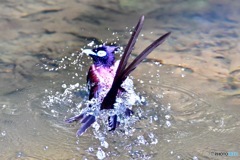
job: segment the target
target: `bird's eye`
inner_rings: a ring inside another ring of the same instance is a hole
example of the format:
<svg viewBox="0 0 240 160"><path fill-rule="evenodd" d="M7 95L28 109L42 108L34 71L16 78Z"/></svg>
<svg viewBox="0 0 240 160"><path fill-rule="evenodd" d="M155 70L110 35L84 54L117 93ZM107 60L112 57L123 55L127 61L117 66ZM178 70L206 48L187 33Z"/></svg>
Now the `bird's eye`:
<svg viewBox="0 0 240 160"><path fill-rule="evenodd" d="M106 54L106 51L103 51L101 50L97 52L97 55L100 57L102 57L106 56L107 52Z"/></svg>

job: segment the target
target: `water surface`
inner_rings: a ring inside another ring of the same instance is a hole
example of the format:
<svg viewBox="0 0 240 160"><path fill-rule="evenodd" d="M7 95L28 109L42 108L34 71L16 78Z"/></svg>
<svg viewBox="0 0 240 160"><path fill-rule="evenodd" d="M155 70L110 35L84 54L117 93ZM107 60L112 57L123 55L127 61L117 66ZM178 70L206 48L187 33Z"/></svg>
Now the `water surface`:
<svg viewBox="0 0 240 160"><path fill-rule="evenodd" d="M102 157L108 159L227 159L227 157L214 155L213 153L230 152L240 152L239 135L240 130L239 105L240 86L239 21L240 7L237 1L226 2L213 0L207 1L201 0L192 2L188 1L169 1L151 0L151 2L139 1L128 2L123 0L117 1L87 1L73 0L67 2L60 0L54 2L43 0L34 3L29 1L13 2L8 0L1 3L0 27L3 32L0 36L0 87L0 159L98 159ZM171 31L171 35L165 43L154 51L148 58L132 75L137 93L146 99L146 104L134 106L135 115L133 119L137 120L126 130L118 130L114 133L102 132L105 138L102 142L97 138L94 129L89 129L81 138L74 135L80 124L66 124L64 120L78 112L80 108L85 106L87 95L85 78L91 60L79 52L81 48L86 47L90 42L101 43L105 42L116 43L125 48L132 28L143 13L146 18L144 27L133 54L133 58L155 39L166 32ZM240 157L229 157L234 160Z"/></svg>

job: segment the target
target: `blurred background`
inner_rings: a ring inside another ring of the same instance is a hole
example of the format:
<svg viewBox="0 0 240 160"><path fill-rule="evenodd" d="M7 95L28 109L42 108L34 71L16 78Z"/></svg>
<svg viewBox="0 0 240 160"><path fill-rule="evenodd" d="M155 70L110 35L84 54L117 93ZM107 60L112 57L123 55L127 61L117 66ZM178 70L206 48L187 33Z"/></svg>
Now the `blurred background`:
<svg viewBox="0 0 240 160"><path fill-rule="evenodd" d="M165 43L148 56L146 62L137 69L133 74L137 91L149 100L149 109L145 108L146 120L135 125L138 131L131 138L125 137L126 142L120 144L111 136L108 142L110 147L105 149L106 159L223 159L227 157L216 156L210 153L229 152L240 152L239 144L240 118L240 46L239 42L240 30L240 3L236 0L151 0L147 1L141 0L67 0L41 0L35 1L23 0L19 1L3 0L0 5L0 116L0 159L100 159L97 155L100 144L90 130L83 139L74 137L78 125L70 126L64 123L64 119L72 114L74 109L81 101L66 92L66 88L73 88L80 91L83 99L86 94L85 89L85 76L91 61L84 56L78 56L81 49L93 41L97 43L115 43L125 48L131 31L141 15L145 15L145 24L132 55L137 55L152 42L166 32L171 31L172 33ZM146 137L151 138L147 133L151 133L155 136L156 144L147 140ZM153 116L157 117L153 125L150 121ZM147 144L143 142L141 136L145 137ZM111 146L116 146L113 152ZM156 109L156 113L149 112ZM139 148L133 148L134 144Z"/></svg>

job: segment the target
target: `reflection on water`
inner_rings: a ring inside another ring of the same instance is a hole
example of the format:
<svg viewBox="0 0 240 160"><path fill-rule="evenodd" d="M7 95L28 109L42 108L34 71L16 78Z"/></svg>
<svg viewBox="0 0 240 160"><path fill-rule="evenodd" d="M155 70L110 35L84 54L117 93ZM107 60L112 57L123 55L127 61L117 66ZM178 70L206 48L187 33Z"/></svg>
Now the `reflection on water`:
<svg viewBox="0 0 240 160"><path fill-rule="evenodd" d="M0 61L0 95L0 159L102 159L155 159L224 159L225 157L213 156L210 152L240 152L238 137L240 129L239 106L239 91L240 85L239 72L240 68L239 57L239 4L234 1L228 3L217 1L199 1L195 2L183 1L179 2L171 1L162 2L155 0L151 0L152 5L143 1L136 6L134 0L130 3L124 0L107 2L79 1L70 1L66 3L60 0L53 2L42 0L37 3L23 1L23 5L6 1L0 5L3 10L0 21L0 27L7 32L0 35L1 56ZM82 137L76 137L75 133L79 127L77 123L69 125L64 122L66 118L78 113L80 109L84 107L88 94L86 90L86 73L92 61L78 52L82 47L91 42L99 43L107 41L116 42L124 47L129 37L131 28L140 15L144 13L146 17L146 25L135 49L134 54L140 53L142 48L167 31L172 31L172 35L165 44L152 53L149 57L132 75L136 88L136 92L146 100L146 104L134 106L135 115L130 119L131 125L126 129L119 129L112 133L105 130L101 123L98 132L94 128L90 128Z"/></svg>

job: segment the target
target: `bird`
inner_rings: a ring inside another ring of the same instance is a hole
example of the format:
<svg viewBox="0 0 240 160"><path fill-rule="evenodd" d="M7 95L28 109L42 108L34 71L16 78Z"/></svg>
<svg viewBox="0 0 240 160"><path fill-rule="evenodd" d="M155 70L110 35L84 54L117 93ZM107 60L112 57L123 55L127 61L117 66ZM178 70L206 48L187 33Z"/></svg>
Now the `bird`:
<svg viewBox="0 0 240 160"><path fill-rule="evenodd" d="M140 18L136 26L133 30L131 37L128 42L126 47L120 60L115 61L115 53L119 51L119 46L114 46L106 45L104 44L92 49L84 49L82 52L86 54L92 58L93 62L89 69L87 76L87 83L89 94L89 100L95 99L99 103L99 110L107 110L114 109L114 104L116 103L117 97L121 96L124 93L129 92L123 87L123 83L127 80L129 76L142 61L158 46L164 42L171 32L166 33L156 40L146 48L128 65L128 61L131 54L133 50L138 37L143 26L144 19L144 15L140 17ZM65 120L68 123L76 122L80 121L82 124L76 134L77 136L81 136L96 120L97 117L91 112L83 112L78 115L72 117ZM108 115L107 119L108 123L109 131L114 131L118 126L120 122L118 122L118 115L114 114L115 115ZM126 116L130 116L134 114L132 110L126 107L124 113ZM91 109L92 106L90 104L89 107Z"/></svg>

